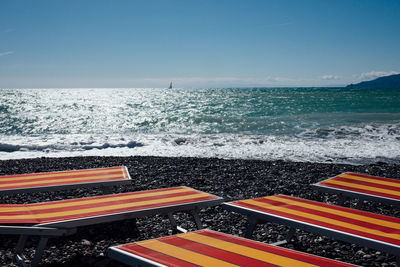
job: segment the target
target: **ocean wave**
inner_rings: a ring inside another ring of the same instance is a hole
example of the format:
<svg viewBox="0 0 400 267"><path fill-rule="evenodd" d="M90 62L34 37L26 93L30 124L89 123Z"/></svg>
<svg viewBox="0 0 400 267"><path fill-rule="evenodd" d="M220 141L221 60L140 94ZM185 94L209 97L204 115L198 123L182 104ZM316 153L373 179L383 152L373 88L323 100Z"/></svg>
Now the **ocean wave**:
<svg viewBox="0 0 400 267"><path fill-rule="evenodd" d="M325 132L323 138L319 137L301 136L292 137L288 136L277 136L232 134L194 135L179 135L173 134L121 136L64 135L57 135L44 137L15 137L4 143L0 144L0 159L7 159L41 157L92 156L160 156L183 157L212 157L232 159L288 160L306 162L326 162L360 164L381 161L391 163L400 163L400 144L397 130L391 131L392 127L386 126L384 131L373 128L351 130L357 132L353 135L346 134L339 138L338 134L334 134L329 129L327 138Z"/></svg>
<svg viewBox="0 0 400 267"><path fill-rule="evenodd" d="M0 152L12 152L19 151L21 147L22 146L17 145L7 144L0 143Z"/></svg>
<svg viewBox="0 0 400 267"><path fill-rule="evenodd" d="M3 143L0 143L0 152L8 152L8 153L20 151L21 152L67 152L93 150L99 150L113 148L132 148L145 146L142 143L134 141L130 141L126 143L111 144L106 142L102 144L97 145L93 144L94 145L87 145L91 143L83 141L81 142L72 142L69 146L61 142L58 144L54 144L52 141L51 144L35 145L19 145Z"/></svg>
<svg viewBox="0 0 400 267"><path fill-rule="evenodd" d="M360 138L371 141L376 140L383 139L393 141L400 140L400 124L367 124L369 125L355 126L348 126L332 127L311 129L307 129L296 135L301 138L312 139L345 139Z"/></svg>

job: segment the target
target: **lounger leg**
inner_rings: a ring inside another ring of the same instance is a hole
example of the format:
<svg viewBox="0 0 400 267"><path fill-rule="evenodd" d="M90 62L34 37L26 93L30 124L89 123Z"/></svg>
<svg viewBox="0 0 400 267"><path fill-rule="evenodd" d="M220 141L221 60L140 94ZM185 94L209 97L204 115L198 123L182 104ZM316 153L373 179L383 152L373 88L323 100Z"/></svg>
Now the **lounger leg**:
<svg viewBox="0 0 400 267"><path fill-rule="evenodd" d="M23 249L25 246L25 244L29 236L25 235L21 235L19 238L18 242L15 249L15 257L14 255L15 260L19 266L24 267L26 267L26 264L23 257Z"/></svg>
<svg viewBox="0 0 400 267"><path fill-rule="evenodd" d="M246 238L251 238L251 237L256 226L258 222L258 221L255 217L251 216L248 216L248 224L247 229L245 235Z"/></svg>
<svg viewBox="0 0 400 267"><path fill-rule="evenodd" d="M203 228L202 224L200 220L198 212L199 210L200 209L196 208L195 209L191 211L191 214L194 219L194 220L196 224L198 230L199 228L199 230Z"/></svg>
<svg viewBox="0 0 400 267"><path fill-rule="evenodd" d="M32 259L31 267L35 267L39 265L40 262L45 248L47 244L48 238L46 237L42 237L40 240L35 253L34 257L33 261Z"/></svg>
<svg viewBox="0 0 400 267"><path fill-rule="evenodd" d="M296 231L296 229L292 227L291 226L287 234L285 240L286 238L287 242L290 242L294 235Z"/></svg>
<svg viewBox="0 0 400 267"><path fill-rule="evenodd" d="M174 219L173 214L170 212L169 214L168 212L168 217L172 226L172 232L173 234L177 234L178 232L177 226L178 228L175 218Z"/></svg>
<svg viewBox="0 0 400 267"><path fill-rule="evenodd" d="M23 249L25 246L26 240L27 242L28 236L26 235L21 235L19 238L18 242L15 249L17 253L22 253Z"/></svg>
<svg viewBox="0 0 400 267"><path fill-rule="evenodd" d="M139 236L140 236L140 232L137 225L137 220L135 217L133 220L132 218L133 228L134 230L136 235Z"/></svg>

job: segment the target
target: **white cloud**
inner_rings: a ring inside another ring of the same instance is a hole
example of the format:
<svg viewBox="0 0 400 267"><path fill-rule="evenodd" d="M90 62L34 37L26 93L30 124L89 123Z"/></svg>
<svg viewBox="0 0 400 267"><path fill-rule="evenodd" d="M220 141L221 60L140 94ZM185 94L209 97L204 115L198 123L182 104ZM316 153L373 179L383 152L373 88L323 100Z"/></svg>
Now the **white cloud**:
<svg viewBox="0 0 400 267"><path fill-rule="evenodd" d="M0 56L4 56L9 55L15 53L12 51L7 51L5 52L0 52Z"/></svg>
<svg viewBox="0 0 400 267"><path fill-rule="evenodd" d="M4 29L4 33L10 33L15 31L15 29L9 28L5 30Z"/></svg>
<svg viewBox="0 0 400 267"><path fill-rule="evenodd" d="M324 80L338 80L339 78L339 76L333 75L325 75L321 76L321 79Z"/></svg>
<svg viewBox="0 0 400 267"><path fill-rule="evenodd" d="M369 72L362 73L359 75L359 79L362 80L368 80L377 79L375 78L386 76L395 74L399 74L400 72L394 71L387 72L381 71L373 71Z"/></svg>

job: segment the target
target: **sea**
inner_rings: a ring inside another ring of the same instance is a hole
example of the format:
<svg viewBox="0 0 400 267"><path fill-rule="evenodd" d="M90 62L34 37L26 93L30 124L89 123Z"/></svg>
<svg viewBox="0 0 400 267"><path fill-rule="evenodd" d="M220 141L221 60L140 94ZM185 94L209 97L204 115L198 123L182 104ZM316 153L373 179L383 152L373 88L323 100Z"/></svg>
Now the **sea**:
<svg viewBox="0 0 400 267"><path fill-rule="evenodd" d="M400 90L386 89L306 88L195 88L188 89L142 88L96 88L52 89L0 89L0 160L45 157L104 156L156 156L179 157L210 157L230 159L287 160L291 161L366 164L378 162L400 163Z"/></svg>

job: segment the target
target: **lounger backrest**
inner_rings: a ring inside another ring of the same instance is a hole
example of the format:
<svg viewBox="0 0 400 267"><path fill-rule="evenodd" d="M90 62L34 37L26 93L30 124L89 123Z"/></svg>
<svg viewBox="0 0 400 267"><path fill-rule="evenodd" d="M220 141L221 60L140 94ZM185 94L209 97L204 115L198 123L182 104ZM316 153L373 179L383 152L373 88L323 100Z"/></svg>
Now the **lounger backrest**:
<svg viewBox="0 0 400 267"><path fill-rule="evenodd" d="M112 185L120 183L128 182L131 180L127 168L123 166L117 167L90 169L74 170L66 171L50 172L26 174L2 176L0 176L0 194L8 194L26 192L65 189L75 187L91 185Z"/></svg>
<svg viewBox="0 0 400 267"><path fill-rule="evenodd" d="M84 221L96 220L101 222L101 216L121 215L134 212L149 212L153 215L157 209L163 209L163 211L170 208L172 212L174 208L186 205L196 205L200 206L203 201L207 207L213 200L216 202L222 202L222 198L187 187L175 187L170 188L142 191L73 199L31 204L0 204L0 224L34 224L70 227L75 222L79 221L78 225L85 225Z"/></svg>

